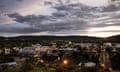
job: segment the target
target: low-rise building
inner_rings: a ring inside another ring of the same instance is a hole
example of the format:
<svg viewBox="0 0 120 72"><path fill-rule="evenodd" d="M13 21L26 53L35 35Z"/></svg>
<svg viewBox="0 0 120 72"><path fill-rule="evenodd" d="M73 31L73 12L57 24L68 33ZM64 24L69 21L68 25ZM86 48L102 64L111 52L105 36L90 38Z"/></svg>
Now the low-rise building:
<svg viewBox="0 0 120 72"><path fill-rule="evenodd" d="M11 49L9 48L5 48L5 53L4 51L5 55L6 55L11 53Z"/></svg>
<svg viewBox="0 0 120 72"><path fill-rule="evenodd" d="M16 66L18 64L15 62L8 62L6 63L1 63L0 66L5 65Z"/></svg>
<svg viewBox="0 0 120 72"><path fill-rule="evenodd" d="M48 54L52 53L53 50L57 50L57 48L54 48L50 46L43 46L36 44L38 45L33 45L30 47L24 47L24 48L19 50L19 53L23 56L27 56L31 55L40 54L42 52L46 52Z"/></svg>

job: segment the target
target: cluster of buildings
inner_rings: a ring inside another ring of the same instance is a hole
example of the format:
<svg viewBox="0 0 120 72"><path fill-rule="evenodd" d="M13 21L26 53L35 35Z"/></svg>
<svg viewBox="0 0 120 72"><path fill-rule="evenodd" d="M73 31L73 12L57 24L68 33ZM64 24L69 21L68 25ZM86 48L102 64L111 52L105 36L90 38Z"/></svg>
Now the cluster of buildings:
<svg viewBox="0 0 120 72"><path fill-rule="evenodd" d="M58 48L54 46L42 46L41 44L37 44L27 47L21 48L15 47L11 49L9 48L0 49L0 54L2 54L2 53L6 55L8 55L12 53L14 49L14 52L15 50L17 54L16 54L17 56L26 57L32 57L30 56L35 57L39 57L43 60L41 61L47 61L45 62L51 61L62 60L63 56L71 56L71 54L75 52L79 52L80 49L84 51L86 53L91 57L98 54L98 50L100 49L101 45L97 43L76 43L72 44L75 45L72 47L64 47ZM106 48L110 48L111 50L115 52L120 50L120 43L105 43L101 46L105 46ZM90 66L87 64L90 63L92 65L97 65L92 62L88 62L87 61L86 66ZM81 48L79 48L74 46L79 46ZM82 63L78 64L78 65L82 65L80 64Z"/></svg>
<svg viewBox="0 0 120 72"><path fill-rule="evenodd" d="M29 47L20 48L18 47L8 48L0 49L0 55L2 53L6 54L6 55L11 53L13 49L14 50L16 51L20 54L35 54L41 52L45 52L49 53L53 50L70 50L77 51L77 49L76 48L72 48L68 47L67 48L65 47L57 48L54 46L43 46L39 44L34 44L36 45L33 45ZM93 50L93 52L96 48L100 48L100 44L96 43L74 43L75 46L80 46L81 48L85 48L89 50ZM119 50L120 48L120 43L104 43L104 46L106 46L115 50Z"/></svg>

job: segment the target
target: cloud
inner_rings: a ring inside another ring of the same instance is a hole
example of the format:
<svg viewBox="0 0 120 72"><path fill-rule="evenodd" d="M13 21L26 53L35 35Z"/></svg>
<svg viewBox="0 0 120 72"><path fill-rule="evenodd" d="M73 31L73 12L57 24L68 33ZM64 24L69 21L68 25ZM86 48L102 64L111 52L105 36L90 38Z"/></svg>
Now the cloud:
<svg viewBox="0 0 120 72"><path fill-rule="evenodd" d="M15 0L21 2L25 0Z"/></svg>
<svg viewBox="0 0 120 72"><path fill-rule="evenodd" d="M54 4L54 6L52 2L46 2L47 5L52 5L46 8L49 10L44 11L47 13L44 15L39 13L36 15L36 10L35 13L27 14L21 14L23 13L19 11L17 12L8 13L8 17L14 21L17 25L12 24L12 26L8 25L4 25L0 26L0 32L5 33L10 33L25 34L36 33L40 33L47 32L47 34L81 34L86 34L91 35L91 32L95 32L97 31L94 31L99 28L106 27L113 26L120 26L120 13L119 6L115 6L115 4L112 4L108 6L97 7L87 6L89 5L84 5L84 3L66 3L68 4L63 3L62 5L58 4ZM117 30L113 30L111 29L110 31L115 33L116 31L118 34L119 29ZM109 31L107 30L101 30L97 32L107 32ZM48 14L50 10L56 10L51 12L50 13L48 16L47 12ZM40 8L45 8L44 5ZM95 30L92 31L89 30L94 29L95 29ZM41 12L42 11L37 11L37 12ZM22 26L19 25L23 24L22 25ZM34 6L37 7L39 6ZM113 27L115 28L117 27Z"/></svg>
<svg viewBox="0 0 120 72"><path fill-rule="evenodd" d="M37 32L37 29L35 29L28 25L26 25L19 23L12 23L14 24L10 24L0 25L0 32L3 33L25 33L23 34L27 33L30 33Z"/></svg>
<svg viewBox="0 0 120 72"><path fill-rule="evenodd" d="M89 6L96 7L107 6L108 4L108 0L77 0L84 4Z"/></svg>
<svg viewBox="0 0 120 72"><path fill-rule="evenodd" d="M120 9L120 4L119 6L111 5L107 7L105 7L103 8L103 12L107 12L114 11L119 11Z"/></svg>
<svg viewBox="0 0 120 72"><path fill-rule="evenodd" d="M36 28L38 32L47 32L45 31L51 32L55 32L67 30L79 30L77 29L82 30L86 29L86 25L87 26L89 27L85 21L82 21L78 19L77 20L75 19L72 20L71 18L65 19L65 17L61 18L56 16L41 16L43 15L36 16L32 15L26 16L22 16L16 13L8 15L9 17L16 18L14 20L21 23L25 23L31 26L32 27L31 29L32 30L32 28L34 29L36 30ZM32 33L33 31L30 32Z"/></svg>
<svg viewBox="0 0 120 72"><path fill-rule="evenodd" d="M23 16L17 13L7 15L10 17L15 19L14 20L17 22L24 23L26 23L32 26L36 29L38 29L38 32L42 32L47 31L53 33L59 32L61 33L60 31L78 30L83 30L83 32L87 32L85 31L92 27L101 27L114 26L114 25L118 26L120 24L118 23L114 23L113 20L113 19L117 20L119 17L118 15L119 13L114 14L103 12L96 11L99 9L94 9L91 7L86 6L82 4L70 4L68 5L67 5L55 7L54 8L58 10L57 12L53 13L53 15L52 16L42 15L34 16L36 15L31 15ZM114 24L108 24L109 22L113 23ZM95 11L96 13L96 14L94 13ZM106 20L105 18L106 16ZM91 21L92 19L92 23ZM103 19L105 20L102 20ZM93 24L94 23L96 24Z"/></svg>
<svg viewBox="0 0 120 72"><path fill-rule="evenodd" d="M31 15L23 16L17 13L9 14L8 16L14 19L14 21L22 23L25 23L30 25L34 28L38 30L38 32L58 32L62 31L77 30L85 30L89 28L91 26L89 25L87 20L90 18L94 17L94 15L90 13L84 11L89 10L87 11L91 10L89 8L87 9L83 9L83 7L86 7L82 5L82 7L80 7L84 10L80 11L79 10L81 9L75 9L75 7L71 7L69 4L68 6L64 6L65 9L63 9L52 14L52 16L46 15ZM80 6L78 5L73 5L76 6ZM67 8L69 9L66 9Z"/></svg>
<svg viewBox="0 0 120 72"><path fill-rule="evenodd" d="M0 8L4 8L5 6L6 5L0 4Z"/></svg>

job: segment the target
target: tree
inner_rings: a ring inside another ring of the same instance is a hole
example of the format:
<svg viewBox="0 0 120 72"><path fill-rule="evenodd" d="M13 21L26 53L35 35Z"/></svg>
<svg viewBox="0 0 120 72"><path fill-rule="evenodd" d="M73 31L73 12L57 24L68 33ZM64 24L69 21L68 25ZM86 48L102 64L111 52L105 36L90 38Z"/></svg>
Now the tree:
<svg viewBox="0 0 120 72"><path fill-rule="evenodd" d="M120 70L120 61L119 63L120 59L120 53L116 53L114 56L110 57L111 62L112 66L113 69L117 69Z"/></svg>

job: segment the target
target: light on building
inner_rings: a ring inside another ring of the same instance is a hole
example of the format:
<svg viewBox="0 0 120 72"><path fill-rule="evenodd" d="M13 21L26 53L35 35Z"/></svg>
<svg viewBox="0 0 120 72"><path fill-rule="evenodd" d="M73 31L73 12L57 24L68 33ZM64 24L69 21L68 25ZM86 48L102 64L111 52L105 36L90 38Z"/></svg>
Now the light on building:
<svg viewBox="0 0 120 72"><path fill-rule="evenodd" d="M41 60L39 61L42 63L45 61Z"/></svg>
<svg viewBox="0 0 120 72"><path fill-rule="evenodd" d="M60 61L60 57L56 58L59 60L57 61Z"/></svg>

